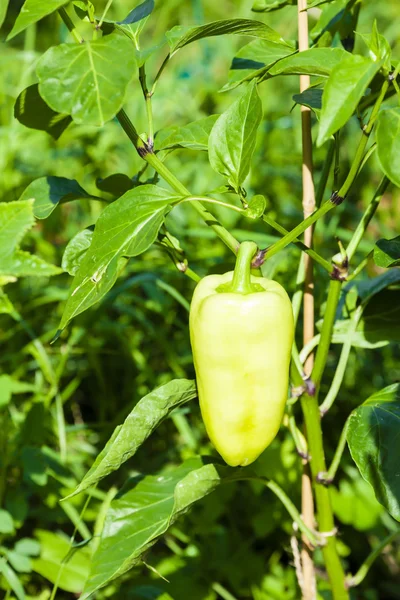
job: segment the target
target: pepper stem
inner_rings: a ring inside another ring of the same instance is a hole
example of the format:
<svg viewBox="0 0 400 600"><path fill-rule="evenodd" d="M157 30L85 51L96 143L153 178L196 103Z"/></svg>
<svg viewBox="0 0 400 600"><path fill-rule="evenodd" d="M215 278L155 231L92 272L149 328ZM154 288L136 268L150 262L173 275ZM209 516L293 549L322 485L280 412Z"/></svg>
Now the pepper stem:
<svg viewBox="0 0 400 600"><path fill-rule="evenodd" d="M257 244L250 241L246 241L240 244L237 256L232 282L230 286L230 291L234 293L245 294L249 294L258 291L258 286L251 283L251 262L258 249Z"/></svg>

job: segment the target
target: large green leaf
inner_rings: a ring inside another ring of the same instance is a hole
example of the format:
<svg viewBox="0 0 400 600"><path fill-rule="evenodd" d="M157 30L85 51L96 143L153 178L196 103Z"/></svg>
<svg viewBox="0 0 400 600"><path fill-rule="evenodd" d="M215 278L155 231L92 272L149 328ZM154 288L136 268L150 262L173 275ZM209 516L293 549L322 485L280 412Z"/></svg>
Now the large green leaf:
<svg viewBox="0 0 400 600"><path fill-rule="evenodd" d="M274 42L285 43L281 35L265 24L258 21L247 19L227 19L209 23L201 26L191 27L176 26L166 32L166 35L170 49L171 56L181 48L188 44L203 38L229 34L244 35L260 38Z"/></svg>
<svg viewBox="0 0 400 600"><path fill-rule="evenodd" d="M100 544L92 559L91 573L80 600L85 600L94 592L139 563L144 552L155 543L180 516L189 509L191 505L213 491L223 480L233 473L232 469L212 464L205 464L201 458L193 458L176 468L155 476L148 476L143 479L138 478L128 482L117 497L113 500L107 514Z"/></svg>
<svg viewBox="0 0 400 600"><path fill-rule="evenodd" d="M317 145L321 145L325 142L342 127L346 124L356 109L368 86L381 67L383 62L375 62L368 58L356 55L352 55L348 54L345 60L344 60L333 69L331 74L325 87L322 99L322 107Z"/></svg>
<svg viewBox="0 0 400 600"><path fill-rule="evenodd" d="M67 3L66 0L26 0L18 16L10 33L7 38L8 41L28 27L42 19L44 17L54 12L62 6Z"/></svg>
<svg viewBox="0 0 400 600"><path fill-rule="evenodd" d="M51 135L54 139L58 139L63 132L72 121L70 116L53 111L42 98L39 93L38 84L33 84L20 93L16 101L14 108L14 116L21 124L33 129L45 131Z"/></svg>
<svg viewBox="0 0 400 600"><path fill-rule="evenodd" d="M339 48L313 48L308 50L289 56L276 63L272 68L267 70L266 74L266 78L279 75L286 75L307 74L322 77L329 77L335 68L337 68L350 54Z"/></svg>
<svg viewBox="0 0 400 600"><path fill-rule="evenodd" d="M33 212L35 217L39 219L47 218L53 211L59 203L63 203L78 199L85 199L93 197L79 185L77 181L68 179L63 177L50 176L40 178L35 180L25 189L19 200L34 199Z"/></svg>
<svg viewBox="0 0 400 600"><path fill-rule="evenodd" d="M33 225L35 221L33 211L33 199L6 203L0 203L0 275L13 277L30 276L48 276L60 273L61 269L53 265L47 263L41 258L19 249L20 242L25 234Z"/></svg>
<svg viewBox="0 0 400 600"><path fill-rule="evenodd" d="M400 446L399 430L400 426L400 384L394 384L377 392L351 413L347 438L351 454L363 477L372 487L377 499L389 512L396 519L400 522L400 468L399 464Z"/></svg>
<svg viewBox="0 0 400 600"><path fill-rule="evenodd" d="M195 381L181 379L172 381L152 391L139 401L123 423L115 429L110 439L97 457L94 463L74 492L67 497L75 495L96 484L110 473L117 469L127 460L133 456L141 445L167 416L174 409L198 396Z"/></svg>
<svg viewBox="0 0 400 600"><path fill-rule="evenodd" d="M146 250L154 241L172 202L178 198L170 192L154 185L143 185L129 191L106 208L98 219L90 248L86 253L72 284L71 292L61 320L60 329L64 328L70 320L100 300L111 288L115 282L121 269L124 265L127 257L137 256Z"/></svg>
<svg viewBox="0 0 400 600"><path fill-rule="evenodd" d="M63 44L49 49L39 60L37 66L37 74L39 81L39 92L47 104L54 110L63 114L69 114L76 123L84 123L88 125L101 126L116 115L123 105L127 87L133 75L133 69L136 64L132 42L125 36L114 33L97 40L80 44Z"/></svg>
<svg viewBox="0 0 400 600"><path fill-rule="evenodd" d="M399 169L400 159L400 107L383 110L379 115L377 122L376 140L377 144L377 153L382 169L386 175L396 186L400 187L400 173Z"/></svg>
<svg viewBox="0 0 400 600"><path fill-rule="evenodd" d="M32 560L32 569L53 583L57 582L59 588L65 591L75 594L79 594L82 590L89 573L90 561L90 551L88 547L74 549L71 553L69 539L64 535L42 530L37 530L35 534L41 545L41 552L39 558Z"/></svg>
<svg viewBox="0 0 400 600"><path fill-rule="evenodd" d="M256 85L253 81L248 86L243 95L236 100L218 119L212 129L209 139L209 158L212 168L218 173L228 178L229 183L237 190L241 187L249 171L252 157L255 149L257 131L262 115L262 108Z"/></svg>
<svg viewBox="0 0 400 600"><path fill-rule="evenodd" d="M374 249L374 260L376 265L385 268L396 267L400 266L400 235L390 240L382 239L377 242Z"/></svg>
<svg viewBox="0 0 400 600"><path fill-rule="evenodd" d="M194 150L208 150L208 141L210 133L219 115L212 115L185 125L167 128L160 131L156 137L156 145L157 149L188 148Z"/></svg>
<svg viewBox="0 0 400 600"><path fill-rule="evenodd" d="M3 25L7 12L9 1L10 0L1 0L0 7L0 27Z"/></svg>

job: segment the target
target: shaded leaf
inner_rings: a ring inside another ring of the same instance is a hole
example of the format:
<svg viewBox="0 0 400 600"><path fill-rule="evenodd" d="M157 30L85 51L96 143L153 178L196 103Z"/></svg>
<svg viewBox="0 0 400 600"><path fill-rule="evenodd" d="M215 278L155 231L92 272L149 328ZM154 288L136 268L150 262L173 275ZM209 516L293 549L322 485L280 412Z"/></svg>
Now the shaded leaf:
<svg viewBox="0 0 400 600"><path fill-rule="evenodd" d="M400 438L399 434L400 420L400 384L394 384L375 393L351 413L347 439L351 454L364 479L372 486L377 499L389 512L396 519L400 522L400 464L398 458L400 451Z"/></svg>
<svg viewBox="0 0 400 600"><path fill-rule="evenodd" d="M298 0L257 0L252 7L252 12L269 12L274 11L289 5L296 5Z"/></svg>
<svg viewBox="0 0 400 600"><path fill-rule="evenodd" d="M7 38L7 41L11 39L31 25L37 22L46 16L54 12L62 6L67 3L66 0L26 0L21 9L20 13L19 13L12 29Z"/></svg>
<svg viewBox="0 0 400 600"><path fill-rule="evenodd" d="M83 198L90 198L91 196L79 185L77 181L68 179L63 177L49 176L37 179L30 183L21 196L19 200L21 201L30 199L34 199L33 210L34 216L39 219L47 218L53 211L59 203L63 203Z"/></svg>
<svg viewBox="0 0 400 600"><path fill-rule="evenodd" d="M90 247L83 259L72 283L71 291L61 320L60 329L64 328L70 320L97 302L111 289L126 261L126 257L133 257L145 251L154 241L172 202L178 198L170 192L154 185L143 185L129 191L114 202L107 206L98 219Z"/></svg>
<svg viewBox="0 0 400 600"><path fill-rule="evenodd" d="M261 101L259 97L256 84L252 82L248 86L243 95L236 100L217 120L213 127L209 137L209 158L212 168L218 173L226 177L235 190L239 190L249 171L252 157L255 149L257 131L262 115Z"/></svg>
<svg viewBox="0 0 400 600"><path fill-rule="evenodd" d="M126 175L121 173L117 173L109 176L103 179L99 178L96 182L96 186L101 190L108 193L112 194L118 197L122 195L134 187L135 187L135 183Z"/></svg>
<svg viewBox="0 0 400 600"><path fill-rule="evenodd" d="M396 186L400 187L400 172L398 166L400 163L400 108L396 107L383 110L378 116L377 123L376 139L377 145L377 152L380 164L384 173Z"/></svg>
<svg viewBox="0 0 400 600"><path fill-rule="evenodd" d="M146 0L135 8L131 10L127 17L123 20L118 22L118 24L132 24L140 21L150 15L154 8L154 0Z"/></svg>
<svg viewBox="0 0 400 600"><path fill-rule="evenodd" d="M306 106L313 110L316 114L319 117L322 106L322 98L323 90L319 88L310 88L301 93L293 95L293 100L298 104Z"/></svg>
<svg viewBox="0 0 400 600"><path fill-rule="evenodd" d="M148 476L140 480L129 481L113 501L108 511L100 544L92 559L91 573L80 600L88 598L93 592L127 571L140 562L142 554L156 542L179 517L183 513L187 511L191 505L213 491L234 470L212 464L206 464L200 457L188 460L180 466L157 476Z"/></svg>
<svg viewBox="0 0 400 600"><path fill-rule="evenodd" d="M40 543L41 549L40 557L32 560L32 569L47 579L53 584L57 581L59 589L79 595L82 590L89 573L90 563L90 551L87 547L77 548L72 554L70 551L70 541L66 536L48 531L41 530L37 530L35 534Z"/></svg>
<svg viewBox="0 0 400 600"><path fill-rule="evenodd" d="M229 34L244 35L261 38L275 42L284 42L283 38L278 33L262 22L248 19L229 19L212 22L201 26L193 27L176 26L166 32L166 36L170 49L171 56L181 48L188 44L203 38Z"/></svg>
<svg viewBox="0 0 400 600"><path fill-rule="evenodd" d="M156 138L156 145L157 149L183 148L188 148L194 150L208 150L208 141L210 133L219 115L211 115L183 126L172 127L164 129L157 133Z"/></svg>
<svg viewBox="0 0 400 600"><path fill-rule="evenodd" d="M135 60L132 43L126 36L111 34L97 40L80 44L62 44L49 49L38 61L37 68L40 95L53 110L63 114L69 114L76 123L84 123L88 125L101 126L116 115L122 107L127 87L132 77Z"/></svg>
<svg viewBox="0 0 400 600"><path fill-rule="evenodd" d="M364 303L375 295L392 285L400 282L400 269L393 269L395 270L388 271L376 277L360 281L355 283L357 290L359 296Z"/></svg>
<svg viewBox="0 0 400 600"><path fill-rule="evenodd" d="M390 240L382 239L377 242L374 249L374 260L376 265L380 267L386 268L400 266L400 235Z"/></svg>
<svg viewBox="0 0 400 600"><path fill-rule="evenodd" d="M334 512L340 521L346 525L350 525L359 531L367 531L378 525L380 517L383 511L382 505L378 503L374 496L373 492L365 480L361 478L356 468L347 469L346 472L351 475L357 474L349 479L342 479L339 483L339 489L332 486L331 491L332 501L332 505Z"/></svg>
<svg viewBox="0 0 400 600"><path fill-rule="evenodd" d="M382 62L373 62L371 59L356 55L347 55L346 59L344 60L333 69L331 74L325 87L322 99L322 107L317 145L320 146L342 127L346 124L356 109L368 86L381 67Z"/></svg>
<svg viewBox="0 0 400 600"><path fill-rule="evenodd" d="M72 276L75 276L83 259L91 244L93 238L94 226L82 231L75 235L68 243L64 252L62 260L62 268Z"/></svg>
<svg viewBox="0 0 400 600"><path fill-rule="evenodd" d="M94 463L77 488L69 497L77 494L94 485L109 474L120 467L123 463L134 455L140 446L169 414L175 408L197 397L197 389L194 381L181 379L172 381L152 391L139 401L123 423L115 429L109 441L97 457Z"/></svg>
<svg viewBox="0 0 400 600"><path fill-rule="evenodd" d="M42 98L39 93L38 84L33 84L20 93L16 101L14 108L14 116L19 122L29 128L45 131L51 135L54 139L58 139L72 121L70 116L53 111Z"/></svg>

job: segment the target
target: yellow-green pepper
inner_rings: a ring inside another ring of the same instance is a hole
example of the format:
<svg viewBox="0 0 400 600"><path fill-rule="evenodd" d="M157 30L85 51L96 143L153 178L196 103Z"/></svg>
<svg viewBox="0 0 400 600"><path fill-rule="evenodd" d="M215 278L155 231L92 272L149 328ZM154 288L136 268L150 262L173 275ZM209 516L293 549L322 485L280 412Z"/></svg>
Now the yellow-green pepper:
<svg viewBox="0 0 400 600"><path fill-rule="evenodd" d="M247 465L253 462L274 439L278 431L283 417L288 391L289 366L294 330L292 306L286 291L277 282L251 274L251 261L258 247L252 242L244 242L240 246L234 271L219 275L208 275L199 282L194 293L190 311L190 334L201 412L209 438L225 461L232 466Z"/></svg>

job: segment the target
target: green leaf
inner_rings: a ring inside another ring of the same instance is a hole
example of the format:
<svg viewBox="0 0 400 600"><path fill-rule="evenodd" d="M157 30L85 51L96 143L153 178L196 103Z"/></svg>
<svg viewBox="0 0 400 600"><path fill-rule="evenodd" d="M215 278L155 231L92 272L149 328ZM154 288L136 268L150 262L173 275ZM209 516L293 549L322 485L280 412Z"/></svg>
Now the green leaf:
<svg viewBox="0 0 400 600"><path fill-rule="evenodd" d="M49 176L37 179L30 183L21 196L19 200L22 201L30 199L34 199L33 210L34 216L39 219L45 219L52 213L59 203L64 203L79 199L84 199L92 197L75 181L63 177Z"/></svg>
<svg viewBox="0 0 400 600"><path fill-rule="evenodd" d="M47 263L39 257L32 255L19 249L19 245L25 233L31 228L34 223L33 206L33 199L4 203L0 203L0 275L17 277L24 276L48 276L55 275L61 272L61 269L53 265Z"/></svg>
<svg viewBox="0 0 400 600"><path fill-rule="evenodd" d="M381 167L386 176L398 187L400 187L400 174L398 166L400 162L400 107L384 109L378 116L376 133L377 153Z"/></svg>
<svg viewBox="0 0 400 600"><path fill-rule="evenodd" d="M13 550L7 550L7 556L8 560L13 568L18 572L23 573L30 573L32 569L31 566L31 561L28 557Z"/></svg>
<svg viewBox="0 0 400 600"><path fill-rule="evenodd" d="M399 434L400 420L400 384L394 384L377 392L351 413L347 439L351 454L362 476L373 488L376 498L389 512L396 520L400 521L400 483L399 470L400 438Z"/></svg>
<svg viewBox="0 0 400 600"><path fill-rule="evenodd" d="M172 127L164 129L157 133L155 140L157 149L186 148L194 150L208 150L208 141L210 133L219 115L211 115L183 126Z"/></svg>
<svg viewBox="0 0 400 600"><path fill-rule="evenodd" d="M169 415L172 410L196 397L197 393L195 382L183 379L172 381L152 391L139 401L123 423L115 429L110 439L96 459L94 463L77 488L68 498L77 494L96 484L110 473L118 469L123 463L134 455L137 450L165 418Z"/></svg>
<svg viewBox="0 0 400 600"><path fill-rule="evenodd" d="M369 50L369 55L372 60L383 64L385 75L387 75L391 69L391 48L387 39L378 32L377 23L374 19L373 29L371 34L358 34L362 38Z"/></svg>
<svg viewBox="0 0 400 600"><path fill-rule="evenodd" d="M53 111L42 98L39 93L38 84L33 84L20 93L16 101L14 108L14 115L17 120L26 127L47 132L55 139L58 139L72 121L70 116Z"/></svg>
<svg viewBox="0 0 400 600"><path fill-rule="evenodd" d="M293 100L298 104L306 106L313 110L319 118L322 105L322 98L323 90L319 88L309 88L302 93L293 95Z"/></svg>
<svg viewBox="0 0 400 600"><path fill-rule="evenodd" d="M235 88L243 82L257 77L262 74L280 60L296 52L295 48L290 46L286 43L283 44L261 39L256 39L241 48L235 56L232 62L229 73L229 81L221 90L226 91Z"/></svg>
<svg viewBox="0 0 400 600"><path fill-rule="evenodd" d="M335 68L337 68L350 55L345 51L339 48L313 48L302 52L291 55L276 63L272 68L267 70L266 77L267 78L279 75L297 75L306 74L323 77L329 77Z"/></svg>
<svg viewBox="0 0 400 600"><path fill-rule="evenodd" d="M93 239L94 227L88 228L80 232L73 237L67 245L62 258L62 268L72 276L75 276L78 271L83 259L87 252L91 244Z"/></svg>
<svg viewBox="0 0 400 600"><path fill-rule="evenodd" d="M89 573L90 563L90 551L87 547L81 548L77 548L74 552L70 552L70 541L66 536L43 530L37 530L35 534L41 545L41 553L39 559L32 559L32 569L47 579L53 584L57 581L59 589L75 594L79 594L82 590Z"/></svg>
<svg viewBox="0 0 400 600"><path fill-rule="evenodd" d="M0 314L11 314L14 310L14 308L6 293L0 288Z"/></svg>
<svg viewBox="0 0 400 600"><path fill-rule="evenodd" d="M12 395L12 378L5 374L0 375L0 408L4 407L10 402Z"/></svg>
<svg viewBox="0 0 400 600"><path fill-rule="evenodd" d="M121 269L124 265L127 257L137 256L146 250L154 241L172 202L178 198L170 192L154 185L143 185L129 191L120 198L108 206L102 213L97 221L91 245L83 259L72 283L72 289L61 320L60 329L64 328L70 320L100 300L113 286Z"/></svg>
<svg viewBox="0 0 400 600"><path fill-rule="evenodd" d="M8 41L31 25L39 21L44 17L54 12L62 6L67 3L66 0L26 0L21 9L12 29L7 38Z"/></svg>
<svg viewBox="0 0 400 600"><path fill-rule="evenodd" d="M257 129L261 121L262 113L261 101L259 97L256 84L252 82L248 86L243 95L236 100L217 120L213 127L209 137L209 158L212 168L218 173L228 178L228 183L238 190L244 181L250 169L251 160L255 149Z"/></svg>
<svg viewBox="0 0 400 600"><path fill-rule="evenodd" d="M292 5L296 5L298 0L256 0L251 10L254 12L269 12L281 9L285 6Z"/></svg>
<svg viewBox="0 0 400 600"><path fill-rule="evenodd" d="M1 534L10 535L14 534L14 527L13 520L10 514L10 513L3 509L0 509L0 532Z"/></svg>
<svg viewBox="0 0 400 600"><path fill-rule="evenodd" d="M93 556L90 577L86 584L81 600L88 598L92 593L141 562L141 555L155 543L180 516L189 509L191 505L213 491L221 482L224 477L232 473L232 469L212 464L205 464L201 458L193 458L176 468L155 476L148 476L143 479L130 480L112 502L107 514L100 544Z"/></svg>
<svg viewBox="0 0 400 600"><path fill-rule="evenodd" d="M267 202L266 198L262 195L259 194L252 197L248 204L248 208L244 211L244 216L254 220L261 218L265 211L267 206Z"/></svg>
<svg viewBox="0 0 400 600"><path fill-rule="evenodd" d="M376 277L360 281L355 283L359 296L363 302L369 301L374 296L390 286L400 283L400 269L393 269L395 270L388 271Z"/></svg>
<svg viewBox="0 0 400 600"><path fill-rule="evenodd" d="M329 34L331 41L337 32L341 40L345 40L349 36L353 37L357 24L358 11L351 11L356 1L357 0L335 0L322 8L322 12L319 19L309 34L313 40L319 39L324 34Z"/></svg>
<svg viewBox="0 0 400 600"><path fill-rule="evenodd" d="M188 44L203 38L231 34L252 36L276 42L284 43L283 37L278 33L262 22L248 19L228 19L212 22L202 26L190 27L176 26L166 32L166 36L170 49L171 56L181 48Z"/></svg>
<svg viewBox="0 0 400 600"><path fill-rule="evenodd" d="M3 24L6 16L9 3L9 0L2 0L0 4L0 29Z"/></svg>
<svg viewBox="0 0 400 600"><path fill-rule="evenodd" d="M376 265L380 267L387 268L400 266L400 235L390 240L382 239L377 242L374 249L374 260Z"/></svg>
<svg viewBox="0 0 400 600"><path fill-rule="evenodd" d="M115 173L103 179L99 178L96 182L96 185L99 190L109 193L117 197L121 196L131 189L135 188L135 183L131 178L126 175L122 173Z"/></svg>
<svg viewBox="0 0 400 600"><path fill-rule="evenodd" d="M40 544L37 540L30 538L22 538L16 542L14 549L20 554L28 556L36 556L40 554Z"/></svg>
<svg viewBox="0 0 400 600"><path fill-rule="evenodd" d="M342 127L346 124L356 109L368 86L382 66L382 62L374 62L369 58L362 57L357 55L347 55L346 59L344 60L333 69L331 74L325 87L322 99L322 107L317 145L320 146Z"/></svg>
<svg viewBox="0 0 400 600"><path fill-rule="evenodd" d="M132 42L125 36L114 33L97 40L80 44L63 44L49 49L39 60L37 66L37 74L39 81L39 92L47 104L54 110L63 114L69 114L76 123L81 124L100 126L115 116L122 107L129 82L132 78L135 61Z"/></svg>
<svg viewBox="0 0 400 600"><path fill-rule="evenodd" d="M356 468L347 469L346 472L352 476L350 481L347 479L341 479L338 489L333 486L330 488L332 499L332 505L334 512L337 517L343 524L348 525L360 531L367 531L378 525L380 517L383 511L382 505L378 503L369 485L360 476Z"/></svg>
<svg viewBox="0 0 400 600"><path fill-rule="evenodd" d="M4 558L0 558L0 572L4 577L13 592L18 600L25 600L26 598L23 587L15 572L13 570L7 563Z"/></svg>
<svg viewBox="0 0 400 600"><path fill-rule="evenodd" d="M154 8L154 0L146 0L132 10L130 12L127 17L123 20L118 22L118 24L131 24L136 23L146 18L150 15Z"/></svg>

